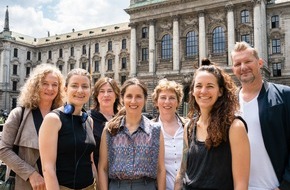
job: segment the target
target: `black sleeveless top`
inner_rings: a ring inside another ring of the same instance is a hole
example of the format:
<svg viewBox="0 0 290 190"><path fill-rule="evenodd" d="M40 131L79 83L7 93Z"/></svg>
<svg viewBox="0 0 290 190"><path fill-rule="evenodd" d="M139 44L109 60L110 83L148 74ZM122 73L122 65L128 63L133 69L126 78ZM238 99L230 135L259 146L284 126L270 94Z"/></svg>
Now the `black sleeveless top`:
<svg viewBox="0 0 290 190"><path fill-rule="evenodd" d="M205 145L205 142L201 142L196 139L196 135L195 131L196 127L195 125L190 141L191 141L188 153L187 167L184 182L184 186L186 190L234 190L232 171L232 161L230 145L229 138L218 146L207 149ZM247 128L246 124L241 117L236 117L245 123L246 130Z"/></svg>
<svg viewBox="0 0 290 190"><path fill-rule="evenodd" d="M94 180L92 170L91 154L95 148L95 143L93 135L92 126L90 126L89 122L83 123L81 116L77 116L69 114L65 114L59 110L55 110L53 112L58 114L62 123L61 129L60 129L58 137L57 153L56 168L56 172L59 184L66 187L74 189L79 189L84 188L92 184Z"/></svg>

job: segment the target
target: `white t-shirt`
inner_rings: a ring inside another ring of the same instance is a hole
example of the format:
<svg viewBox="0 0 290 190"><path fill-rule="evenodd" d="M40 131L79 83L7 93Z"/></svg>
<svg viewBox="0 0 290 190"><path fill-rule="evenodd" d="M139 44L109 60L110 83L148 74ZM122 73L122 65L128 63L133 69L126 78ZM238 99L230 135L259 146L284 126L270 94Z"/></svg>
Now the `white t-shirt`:
<svg viewBox="0 0 290 190"><path fill-rule="evenodd" d="M248 136L250 144L251 161L250 168L249 190L272 190L279 186L279 183L274 170L268 154L265 147L263 139L262 134L259 117L259 111L257 99L257 96L249 102L245 102L242 98L240 92L239 96L239 100L241 112L243 118L246 122L248 127Z"/></svg>
<svg viewBox="0 0 290 190"><path fill-rule="evenodd" d="M178 123L179 127L173 136L170 135L165 132L162 123L159 118L159 120L164 138L165 152L165 159L166 179L166 190L173 190L174 188L174 184L176 176L181 164L183 147L183 128L182 124L178 119Z"/></svg>

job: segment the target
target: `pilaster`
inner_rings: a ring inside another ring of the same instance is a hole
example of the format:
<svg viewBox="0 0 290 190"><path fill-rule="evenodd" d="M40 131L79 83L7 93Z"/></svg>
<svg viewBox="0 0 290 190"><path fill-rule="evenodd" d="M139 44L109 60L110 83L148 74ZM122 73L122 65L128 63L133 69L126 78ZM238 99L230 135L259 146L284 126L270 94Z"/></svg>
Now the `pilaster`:
<svg viewBox="0 0 290 190"><path fill-rule="evenodd" d="M149 73L151 73L155 72L156 62L155 53L156 55L155 44L155 20L150 20L149 27Z"/></svg>
<svg viewBox="0 0 290 190"><path fill-rule="evenodd" d="M131 31L131 38L130 49L131 47L130 52L130 77L135 77L137 73L136 69L137 61L137 47L136 43L137 39L135 38L137 38L136 33L136 24L134 23L130 23Z"/></svg>
<svg viewBox="0 0 290 190"><path fill-rule="evenodd" d="M174 16L173 19L173 70L175 71L179 71L180 59L180 55L179 51L180 45L179 28L179 18L178 16Z"/></svg>
<svg viewBox="0 0 290 190"><path fill-rule="evenodd" d="M198 15L199 19L199 65L201 65L201 60L206 57L206 39L205 22L205 12L203 11L199 11Z"/></svg>

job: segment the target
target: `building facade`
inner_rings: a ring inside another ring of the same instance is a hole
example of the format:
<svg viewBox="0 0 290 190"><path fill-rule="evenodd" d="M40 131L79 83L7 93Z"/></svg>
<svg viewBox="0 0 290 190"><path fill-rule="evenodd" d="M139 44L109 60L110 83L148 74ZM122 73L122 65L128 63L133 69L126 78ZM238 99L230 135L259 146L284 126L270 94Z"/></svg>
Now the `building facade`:
<svg viewBox="0 0 290 190"><path fill-rule="evenodd" d="M16 105L16 99L20 89L31 70L38 64L44 62L56 64L65 75L71 68L78 67L89 69L92 74L93 82L103 76L108 76L117 80L120 84L129 77L137 77L145 81L151 94L159 79L166 78L180 82L184 87L184 101L179 111L182 114L186 114L189 88L194 70L198 67L202 59L206 57L215 62L231 74L231 65L230 53L236 41L245 41L257 48L260 56L264 61L263 73L265 80L290 85L290 0L275 0L269 1L261 0L171 0L131 0L129 8L125 10L130 16L130 22L81 31L38 39L32 38L9 31L9 25L5 25L4 30L0 35L0 73L0 103L5 106L4 108L9 110ZM144 111L156 114L150 95Z"/></svg>

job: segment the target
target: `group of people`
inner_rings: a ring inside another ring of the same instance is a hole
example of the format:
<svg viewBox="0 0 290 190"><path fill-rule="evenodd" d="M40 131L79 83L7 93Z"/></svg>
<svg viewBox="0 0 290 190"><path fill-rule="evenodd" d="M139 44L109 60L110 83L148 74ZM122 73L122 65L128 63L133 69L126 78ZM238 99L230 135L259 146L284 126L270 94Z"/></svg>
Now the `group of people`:
<svg viewBox="0 0 290 190"><path fill-rule="evenodd" d="M147 86L138 78L130 78L119 88L115 80L107 77L101 78L91 87L90 74L81 68L70 70L65 80L57 68L49 64L41 64L35 68L21 90L18 100L20 106L12 110L5 123L0 144L0 159L16 173L15 190L67 190L71 189L98 190L215 190L290 190L290 87L264 81L260 70L263 66L263 60L259 58L256 50L244 42L237 42L231 54L233 72L242 85L238 89L231 77L214 63L207 59L203 60L201 66L195 71L189 93L189 111L186 119L177 114L184 97L182 84L162 78L152 93L152 100L158 112L158 116L151 120L142 115L148 96ZM88 112L83 108L91 96L95 102ZM15 145L19 150L15 153Z"/></svg>

